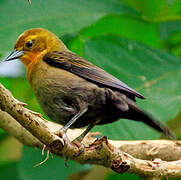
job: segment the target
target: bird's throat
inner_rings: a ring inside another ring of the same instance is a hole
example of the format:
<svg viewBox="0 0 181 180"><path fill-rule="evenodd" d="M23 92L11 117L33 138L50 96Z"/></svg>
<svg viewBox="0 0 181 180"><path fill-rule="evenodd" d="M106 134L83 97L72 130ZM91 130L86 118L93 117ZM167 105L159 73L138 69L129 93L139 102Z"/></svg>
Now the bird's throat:
<svg viewBox="0 0 181 180"><path fill-rule="evenodd" d="M32 54L27 54L21 58L22 63L25 65L27 73L26 71L26 77L29 83L31 84L31 74L37 63L39 63L41 60L43 55L39 53L34 54L36 53Z"/></svg>

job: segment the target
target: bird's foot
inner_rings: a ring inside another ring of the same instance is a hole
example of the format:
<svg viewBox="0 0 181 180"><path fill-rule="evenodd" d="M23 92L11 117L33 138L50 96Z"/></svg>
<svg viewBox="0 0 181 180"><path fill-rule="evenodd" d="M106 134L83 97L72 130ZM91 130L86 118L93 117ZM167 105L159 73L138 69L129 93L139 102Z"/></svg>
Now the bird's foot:
<svg viewBox="0 0 181 180"><path fill-rule="evenodd" d="M61 130L60 128L60 130L55 132L56 135L62 138L64 142L65 152L65 166L68 167L67 160L68 162L68 157L67 152L69 151L71 144L71 143L67 135L65 130L64 129L63 127Z"/></svg>
<svg viewBox="0 0 181 180"><path fill-rule="evenodd" d="M64 152L67 152L70 148L70 144L71 146L70 142L71 143L67 135L65 130L63 128L55 132L55 134L63 139L65 147L66 147L66 151Z"/></svg>
<svg viewBox="0 0 181 180"><path fill-rule="evenodd" d="M71 142L63 128L59 130L60 131L55 132L55 134L63 139L65 144L65 149L66 147L65 152L65 161L69 160L68 159L68 155L67 157L66 155L70 148L71 144L71 143L75 145L77 145L75 146L79 149L78 151L74 156L74 157L78 157L79 156L84 152L85 146L82 142L81 144L82 140L82 137L80 136L75 139Z"/></svg>

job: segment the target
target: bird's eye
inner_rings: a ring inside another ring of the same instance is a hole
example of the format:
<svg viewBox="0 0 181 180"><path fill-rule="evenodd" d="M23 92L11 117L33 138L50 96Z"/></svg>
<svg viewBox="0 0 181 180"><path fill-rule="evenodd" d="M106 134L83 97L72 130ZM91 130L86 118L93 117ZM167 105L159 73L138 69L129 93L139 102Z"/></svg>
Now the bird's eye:
<svg viewBox="0 0 181 180"><path fill-rule="evenodd" d="M30 48L31 46L32 48L33 42L34 41L29 41L26 43L26 47Z"/></svg>

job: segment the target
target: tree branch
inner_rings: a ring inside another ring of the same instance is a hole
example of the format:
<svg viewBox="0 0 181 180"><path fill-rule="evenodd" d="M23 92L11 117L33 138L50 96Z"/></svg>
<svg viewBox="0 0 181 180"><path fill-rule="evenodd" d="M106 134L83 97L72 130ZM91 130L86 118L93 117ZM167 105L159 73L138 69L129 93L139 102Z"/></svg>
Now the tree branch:
<svg viewBox="0 0 181 180"><path fill-rule="evenodd" d="M63 126L43 119L40 114L33 112L25 107L24 103L20 102L13 97L11 93L0 84L0 127L15 137L24 144L30 146L41 148L45 145L53 154L60 156L65 156L78 162L84 164L84 163L97 164L110 168L116 172L121 173L126 171L148 177L181 177L181 160L179 160L181 156L181 141L158 140L128 141L117 141L109 140L105 137L98 139L92 137L97 133L89 133L85 138L83 142L86 146L85 151L80 156L76 157L75 156L79 150L77 144L72 143L67 152L62 138L53 133L58 130ZM74 130L68 130L68 137L72 140L81 134L82 130L78 129Z"/></svg>

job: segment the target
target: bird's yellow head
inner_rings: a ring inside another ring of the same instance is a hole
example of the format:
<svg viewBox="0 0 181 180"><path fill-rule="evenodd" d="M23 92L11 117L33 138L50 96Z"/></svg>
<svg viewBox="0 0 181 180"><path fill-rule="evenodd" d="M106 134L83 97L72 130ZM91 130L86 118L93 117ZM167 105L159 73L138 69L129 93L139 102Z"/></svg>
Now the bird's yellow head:
<svg viewBox="0 0 181 180"><path fill-rule="evenodd" d="M54 51L63 51L67 49L66 47L60 39L54 34L47 30L40 28L33 28L22 33L17 40L15 45L14 47L14 51L7 57L5 61L11 61L9 60L19 59L22 61L26 68L27 68L33 63L40 60L45 54Z"/></svg>

